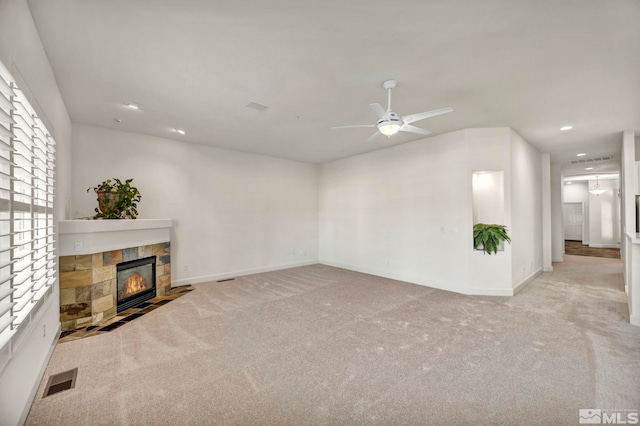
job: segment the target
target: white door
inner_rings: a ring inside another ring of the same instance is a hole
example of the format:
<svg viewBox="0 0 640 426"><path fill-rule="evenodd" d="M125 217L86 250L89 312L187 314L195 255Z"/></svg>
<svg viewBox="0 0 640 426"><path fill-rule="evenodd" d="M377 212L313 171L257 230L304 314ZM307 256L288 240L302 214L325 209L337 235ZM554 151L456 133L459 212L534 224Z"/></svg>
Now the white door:
<svg viewBox="0 0 640 426"><path fill-rule="evenodd" d="M583 208L582 203L564 203L564 218L565 240L573 240L582 241L583 215Z"/></svg>

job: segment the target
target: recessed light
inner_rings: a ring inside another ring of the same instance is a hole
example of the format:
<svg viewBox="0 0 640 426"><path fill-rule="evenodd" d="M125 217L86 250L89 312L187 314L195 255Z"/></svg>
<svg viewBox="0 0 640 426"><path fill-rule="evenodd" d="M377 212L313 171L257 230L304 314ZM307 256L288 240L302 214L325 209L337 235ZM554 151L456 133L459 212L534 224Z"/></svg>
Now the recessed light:
<svg viewBox="0 0 640 426"><path fill-rule="evenodd" d="M130 108L132 109L139 110L140 108L140 106L138 104L134 103L126 103L125 105Z"/></svg>
<svg viewBox="0 0 640 426"><path fill-rule="evenodd" d="M593 167L588 167L584 169L588 171L593 170Z"/></svg>
<svg viewBox="0 0 640 426"><path fill-rule="evenodd" d="M184 130L180 129L176 129L176 132L182 135L184 135L187 133Z"/></svg>
<svg viewBox="0 0 640 426"><path fill-rule="evenodd" d="M574 182L568 181L570 182L566 182L567 185L569 185L573 183Z"/></svg>
<svg viewBox="0 0 640 426"><path fill-rule="evenodd" d="M586 156L586 153L579 153L575 155L578 157Z"/></svg>
<svg viewBox="0 0 640 426"><path fill-rule="evenodd" d="M570 125L566 125L568 126L564 126L560 128L561 131L565 131L570 130L574 127Z"/></svg>

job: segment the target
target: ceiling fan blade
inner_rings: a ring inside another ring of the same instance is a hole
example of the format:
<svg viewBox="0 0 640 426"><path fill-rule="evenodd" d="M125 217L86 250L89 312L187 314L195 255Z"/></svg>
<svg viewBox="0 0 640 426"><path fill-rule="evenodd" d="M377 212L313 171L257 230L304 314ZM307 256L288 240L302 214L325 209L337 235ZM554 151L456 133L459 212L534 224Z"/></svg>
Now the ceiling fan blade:
<svg viewBox="0 0 640 426"><path fill-rule="evenodd" d="M448 113L453 111L453 109L449 107L445 108L424 112L413 114L402 117L403 122L407 124L413 123L413 122L443 114Z"/></svg>
<svg viewBox="0 0 640 426"><path fill-rule="evenodd" d="M367 142L371 142L377 138L381 134L378 130L377 132L370 136L367 140Z"/></svg>
<svg viewBox="0 0 640 426"><path fill-rule="evenodd" d="M332 131L334 129L353 128L366 128L375 127L374 123L369 125L351 125L339 126L331 127Z"/></svg>
<svg viewBox="0 0 640 426"><path fill-rule="evenodd" d="M431 132L425 129L420 128L407 124L405 124L401 126L399 130L405 132L417 133L418 134L427 135L431 134Z"/></svg>
<svg viewBox="0 0 640 426"><path fill-rule="evenodd" d="M385 118L387 115L387 111L378 103L371 103L373 104L369 104L369 105L374 112L378 117L380 119Z"/></svg>

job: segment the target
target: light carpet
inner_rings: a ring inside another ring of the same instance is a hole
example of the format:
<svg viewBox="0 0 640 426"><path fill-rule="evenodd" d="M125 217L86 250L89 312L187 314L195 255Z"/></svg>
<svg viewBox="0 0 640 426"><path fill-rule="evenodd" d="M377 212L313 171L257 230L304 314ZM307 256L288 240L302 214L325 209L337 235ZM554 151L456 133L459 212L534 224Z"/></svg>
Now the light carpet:
<svg viewBox="0 0 640 426"><path fill-rule="evenodd" d="M555 272L543 274L514 298L467 296L321 265L316 265L242 277L229 282L196 284L196 290L108 334L57 344L27 421L28 425L306 425L529 424L577 424L579 408L632 409L640 408L640 329L629 324L620 260L566 256L566 262L554 264ZM77 367L79 372L75 389L41 398L48 375Z"/></svg>

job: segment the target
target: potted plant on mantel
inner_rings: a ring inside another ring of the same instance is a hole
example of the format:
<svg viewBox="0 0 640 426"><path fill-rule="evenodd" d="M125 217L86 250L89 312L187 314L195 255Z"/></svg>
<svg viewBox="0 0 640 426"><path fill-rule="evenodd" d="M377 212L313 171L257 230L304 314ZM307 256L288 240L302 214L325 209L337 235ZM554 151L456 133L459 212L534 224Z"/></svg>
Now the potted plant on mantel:
<svg viewBox="0 0 640 426"><path fill-rule="evenodd" d="M503 241L510 243L511 240L508 234L508 229L505 225L487 224L477 223L479 224L474 225L474 249L478 250L482 250L487 254L497 254L499 244Z"/></svg>
<svg viewBox="0 0 640 426"><path fill-rule="evenodd" d="M128 179L123 182L120 179L115 178L106 180L96 186L88 188L87 191L94 190L97 195L98 206L95 210L96 214L93 219L136 219L138 213L137 208L137 204L141 199L141 195L138 189L130 184L134 179Z"/></svg>

